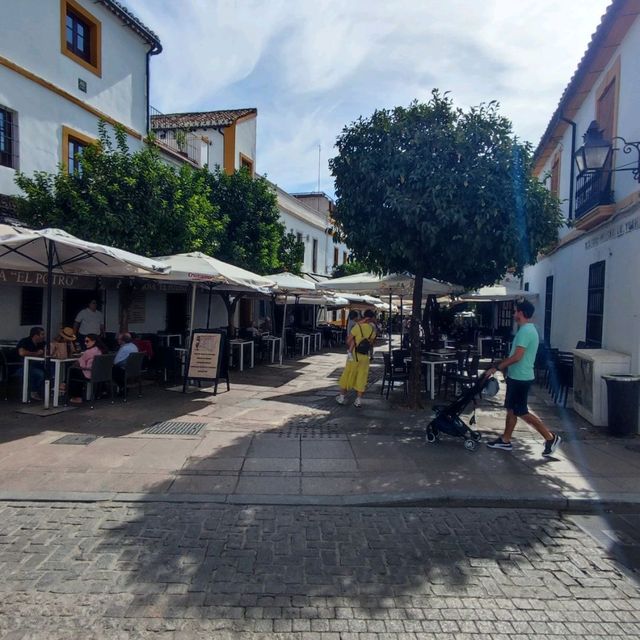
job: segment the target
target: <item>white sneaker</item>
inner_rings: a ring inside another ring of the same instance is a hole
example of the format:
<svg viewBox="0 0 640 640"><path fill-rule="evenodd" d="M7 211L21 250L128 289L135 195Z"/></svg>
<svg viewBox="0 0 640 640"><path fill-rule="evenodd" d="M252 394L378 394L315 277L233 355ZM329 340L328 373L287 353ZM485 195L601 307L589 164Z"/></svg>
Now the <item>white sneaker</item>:
<svg viewBox="0 0 640 640"><path fill-rule="evenodd" d="M341 394L340 394L336 396L336 402L341 405L343 405L346 403L346 399L345 395Z"/></svg>
<svg viewBox="0 0 640 640"><path fill-rule="evenodd" d="M355 402L354 400L354 405L356 408L360 408L362 405L361 399L360 398L356 398Z"/></svg>

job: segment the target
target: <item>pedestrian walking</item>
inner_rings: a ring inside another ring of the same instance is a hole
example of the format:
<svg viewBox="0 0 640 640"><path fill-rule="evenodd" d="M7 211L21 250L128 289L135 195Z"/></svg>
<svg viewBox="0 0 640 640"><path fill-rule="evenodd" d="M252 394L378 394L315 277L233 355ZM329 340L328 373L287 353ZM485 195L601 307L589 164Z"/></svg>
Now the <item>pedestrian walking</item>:
<svg viewBox="0 0 640 640"><path fill-rule="evenodd" d="M539 343L539 335L531 319L535 310L534 305L526 300L515 302L514 318L519 328L514 338L509 357L499 362L489 369L485 375L492 376L497 370L506 374L506 386L505 407L507 411L503 436L486 444L490 448L509 451L513 449L511 439L519 417L541 434L545 441L545 445L542 455L546 457L551 456L561 441L560 436L550 431L536 415L530 412L527 403L529 390L534 380L534 365Z"/></svg>
<svg viewBox="0 0 640 640"><path fill-rule="evenodd" d="M375 313L368 308L364 313L362 318L355 323L347 337L348 354L345 369L339 380L340 393L335 400L342 405L346 404L346 395L351 389L355 389L357 396L353 406L358 408L362 406L361 400L367 385L370 361L376 334L375 329Z"/></svg>

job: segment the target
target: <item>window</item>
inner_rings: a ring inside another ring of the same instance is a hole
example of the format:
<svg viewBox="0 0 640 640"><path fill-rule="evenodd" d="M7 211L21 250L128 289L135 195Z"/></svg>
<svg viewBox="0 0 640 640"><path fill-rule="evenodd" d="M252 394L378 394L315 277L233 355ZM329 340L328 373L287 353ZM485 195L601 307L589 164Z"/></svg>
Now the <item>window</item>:
<svg viewBox="0 0 640 640"><path fill-rule="evenodd" d="M343 252L343 256L342 263L344 264L348 262L348 254L345 250L345 252Z"/></svg>
<svg viewBox="0 0 640 640"><path fill-rule="evenodd" d="M61 47L62 53L98 76L101 76L101 23L75 0L61 0Z"/></svg>
<svg viewBox="0 0 640 640"><path fill-rule="evenodd" d="M313 273L317 273L318 250L318 241L315 237L312 242L312 271Z"/></svg>
<svg viewBox="0 0 640 640"><path fill-rule="evenodd" d="M62 163L69 173L75 173L81 171L79 158L86 147L96 142L95 140L83 134L63 126L62 145Z"/></svg>
<svg viewBox="0 0 640 640"><path fill-rule="evenodd" d="M587 305L587 316L585 338L588 347L597 348L601 348L602 344L603 319L604 311L605 263L604 260L590 265L589 270L588 296Z"/></svg>
<svg viewBox="0 0 640 640"><path fill-rule="evenodd" d="M241 153L240 154L240 168L244 168L248 169L251 175L253 175L253 161L248 157Z"/></svg>
<svg viewBox="0 0 640 640"><path fill-rule="evenodd" d="M12 111L0 106L0 165L13 168L17 168L16 156L17 158L16 114Z"/></svg>
<svg viewBox="0 0 640 640"><path fill-rule="evenodd" d="M333 267L338 266L339 262L339 250L336 246L334 249L333 260Z"/></svg>
<svg viewBox="0 0 640 640"><path fill-rule="evenodd" d="M553 298L553 293L554 277L549 275L546 279L545 300L544 323L544 329L543 333L544 337L544 341L547 345L551 344L550 338Z"/></svg>
<svg viewBox="0 0 640 640"><path fill-rule="evenodd" d="M551 180L550 191L557 197L559 197L560 173L560 154L555 159L552 166L551 175Z"/></svg>
<svg viewBox="0 0 640 640"><path fill-rule="evenodd" d="M43 295L44 289L37 287L22 287L21 292L20 324L23 326L29 325L33 326L42 324L43 306Z"/></svg>
<svg viewBox="0 0 640 640"><path fill-rule="evenodd" d="M301 243L303 242L303 235L301 232L297 232L296 235L297 241Z"/></svg>

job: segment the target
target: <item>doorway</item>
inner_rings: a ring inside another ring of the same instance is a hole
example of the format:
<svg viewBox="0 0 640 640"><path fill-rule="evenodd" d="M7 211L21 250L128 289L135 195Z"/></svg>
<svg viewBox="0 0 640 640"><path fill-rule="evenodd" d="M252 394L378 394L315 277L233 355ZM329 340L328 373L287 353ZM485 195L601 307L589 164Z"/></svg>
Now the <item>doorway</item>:
<svg viewBox="0 0 640 640"><path fill-rule="evenodd" d="M166 298L166 333L181 334L187 330L188 324L188 293L167 293Z"/></svg>

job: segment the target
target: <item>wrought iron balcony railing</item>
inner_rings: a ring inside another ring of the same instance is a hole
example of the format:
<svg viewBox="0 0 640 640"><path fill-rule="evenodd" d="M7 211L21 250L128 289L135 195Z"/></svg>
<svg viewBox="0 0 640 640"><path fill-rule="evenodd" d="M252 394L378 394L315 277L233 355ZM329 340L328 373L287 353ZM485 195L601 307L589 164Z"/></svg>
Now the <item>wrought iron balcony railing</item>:
<svg viewBox="0 0 640 640"><path fill-rule="evenodd" d="M612 204L614 201L611 186L611 171L605 170L601 171L587 171L580 174L577 178L576 184L575 207L575 216L576 220L580 218L597 206Z"/></svg>
<svg viewBox="0 0 640 640"><path fill-rule="evenodd" d="M201 138L188 131L178 128L171 122L171 118L166 116L153 107L149 107L150 112L151 128L156 137L156 142L161 146L163 146L180 155L198 166L202 166L202 151L204 143Z"/></svg>

